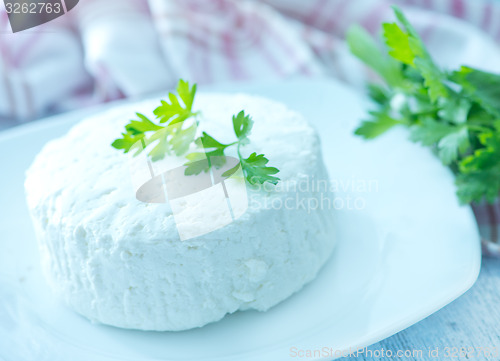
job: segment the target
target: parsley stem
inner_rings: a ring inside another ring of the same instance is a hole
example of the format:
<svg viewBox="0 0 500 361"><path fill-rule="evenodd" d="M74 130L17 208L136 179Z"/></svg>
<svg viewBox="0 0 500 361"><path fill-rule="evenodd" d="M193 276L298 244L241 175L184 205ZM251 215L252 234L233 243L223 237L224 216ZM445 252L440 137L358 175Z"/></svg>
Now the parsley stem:
<svg viewBox="0 0 500 361"><path fill-rule="evenodd" d="M487 127L476 125L470 125L470 124L466 127L470 130L471 130L479 132L487 132L491 130Z"/></svg>
<svg viewBox="0 0 500 361"><path fill-rule="evenodd" d="M240 160L241 161L242 161L242 157L240 152L240 148L241 144L238 140L237 142L234 142L238 144L237 147L237 153Z"/></svg>

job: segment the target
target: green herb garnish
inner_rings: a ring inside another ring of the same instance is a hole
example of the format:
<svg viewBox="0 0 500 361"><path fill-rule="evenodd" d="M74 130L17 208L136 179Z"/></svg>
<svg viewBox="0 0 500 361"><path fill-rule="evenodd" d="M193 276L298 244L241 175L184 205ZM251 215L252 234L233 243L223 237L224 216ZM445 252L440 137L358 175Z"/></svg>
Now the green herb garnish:
<svg viewBox="0 0 500 361"><path fill-rule="evenodd" d="M432 148L444 164L450 167L456 175L457 195L462 203L479 202L484 199L492 203L498 198L500 190L500 75L490 73L464 66L460 69L452 72L441 69L432 59L419 35L398 7L393 7L397 18L403 27L395 23L383 23L383 33L388 49L388 55L381 51L377 43L365 30L358 26L352 27L348 33L348 42L353 53L382 77L386 84L369 84L369 93L371 98L377 105L377 109L370 113L371 119L364 121L354 133L366 139L371 139L379 136L396 125L403 125L410 129L410 139Z"/></svg>
<svg viewBox="0 0 500 361"><path fill-rule="evenodd" d="M183 155L188 149L194 138L196 129L195 124L184 128L184 122L191 117L195 117L199 114L192 112L192 107L196 92L196 84L191 87L187 81L180 80L176 89L178 94L169 93L169 103L163 100L161 101L161 105L153 111L160 124L156 124L141 113L135 113L140 120L131 120L125 127L125 131L120 139L116 139L111 145L117 149L123 149L125 153L133 150L137 156L150 144L157 143L148 154L154 162L162 159L168 154L172 152L179 156Z"/></svg>
<svg viewBox="0 0 500 361"><path fill-rule="evenodd" d="M201 151L189 153L185 156L187 160L185 174L192 175L208 172L212 167L219 168L226 163L225 152L230 147L235 147L240 164L222 174L224 177L228 177L236 172L241 164L243 172L248 183L252 185L267 183L277 184L279 180L275 175L280 171L276 168L267 166L269 160L262 154L253 153L246 157L241 155L241 148L249 143L249 136L253 126L253 120L242 111L232 117L233 129L237 140L229 144L223 144L205 132L196 139L196 130L199 123L198 116L200 112L193 112L193 105L196 93L196 84L191 87L187 81L180 80L177 87L177 95L169 92L168 101L162 100L161 105L154 110L154 114L159 122L158 125L140 113L136 113L138 120L131 120L125 127L125 131L120 139L116 139L112 144L114 148L128 152L135 151L134 156L140 154L148 145L155 144L148 154L152 161L157 161L172 153L178 156L186 155L193 143L199 147ZM195 119L194 123L185 122L191 118ZM209 162L198 162L206 158Z"/></svg>
<svg viewBox="0 0 500 361"><path fill-rule="evenodd" d="M262 154L253 153L247 158L243 157L241 153L241 147L249 143L248 137L253 127L253 120L242 111L232 118L234 132L237 138L237 141L227 144L221 143L205 132L197 139L196 143L202 146L207 151L205 153L209 160L208 164L201 162L197 162L204 155L199 153L192 153L187 156L188 160L186 174L198 174L203 171L207 172L211 166L219 167L223 164L213 164L210 159L219 159L224 160L225 152L228 147L235 146L238 157L246 179L251 184L262 184L266 182L277 184L279 180L275 175L280 171L276 168L267 166L269 160ZM236 172L240 164L222 174L225 178Z"/></svg>

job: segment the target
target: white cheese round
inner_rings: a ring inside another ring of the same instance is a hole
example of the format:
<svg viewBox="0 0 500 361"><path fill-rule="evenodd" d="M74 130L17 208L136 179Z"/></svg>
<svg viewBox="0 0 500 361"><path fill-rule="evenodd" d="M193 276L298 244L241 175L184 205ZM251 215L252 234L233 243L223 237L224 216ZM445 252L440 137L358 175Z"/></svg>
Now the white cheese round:
<svg viewBox="0 0 500 361"><path fill-rule="evenodd" d="M247 186L248 205L235 220L217 225L223 217L220 198L210 200L210 208L184 209L183 225L195 230L202 214L208 214L215 227L213 231L183 240L180 236L181 222L174 217L172 203L155 204L137 201L132 179L129 158L110 145L137 110L154 119L151 111L159 104L157 99L121 106L84 120L63 137L49 142L36 158L28 172L25 185L28 205L36 230L43 269L49 284L74 310L95 322L126 328L146 330L182 330L203 326L238 310L254 309L264 311L284 300L314 278L331 253L335 242L332 212L332 197L327 184L328 176L323 164L318 136L309 123L299 114L274 101L248 95L198 94L194 107L202 111L199 127L222 141L235 141L231 117L243 109L255 121L249 144L241 149L246 157L252 152L263 153L270 159L269 165L279 168L281 180L276 187L258 188Z"/></svg>

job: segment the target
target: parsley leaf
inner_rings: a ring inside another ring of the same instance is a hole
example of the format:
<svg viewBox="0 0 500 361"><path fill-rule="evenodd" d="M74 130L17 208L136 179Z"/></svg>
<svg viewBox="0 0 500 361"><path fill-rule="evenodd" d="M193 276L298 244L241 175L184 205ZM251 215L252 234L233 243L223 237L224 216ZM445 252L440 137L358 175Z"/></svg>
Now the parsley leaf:
<svg viewBox="0 0 500 361"><path fill-rule="evenodd" d="M424 80L424 86L428 89L429 93L430 100L434 103L439 97L448 97L448 91L446 87L443 83L445 79L443 74L434 64L431 60L426 60L419 58L415 58L415 65L420 71Z"/></svg>
<svg viewBox="0 0 500 361"><path fill-rule="evenodd" d="M369 84L368 86L368 90L370 98L380 105L384 105L385 104L389 101L391 96L390 91L389 91L382 86L381 86L377 84Z"/></svg>
<svg viewBox="0 0 500 361"><path fill-rule="evenodd" d="M237 114L239 115L233 116L232 122L233 120L233 125L234 131L236 135L239 140L246 138L249 134L253 126L253 120L247 115L245 115L244 110Z"/></svg>
<svg viewBox="0 0 500 361"><path fill-rule="evenodd" d="M383 24L384 35L386 42L390 49L389 54L395 59L400 61L405 64L409 65L414 66L415 55L410 46L410 35L402 30L396 23L387 23Z"/></svg>
<svg viewBox="0 0 500 361"><path fill-rule="evenodd" d="M438 143L438 153L440 158L444 165L450 165L458 159L458 155L466 152L470 145L469 140L468 132L466 127L461 127L456 131L447 135L441 139Z"/></svg>
<svg viewBox="0 0 500 361"><path fill-rule="evenodd" d="M440 142L444 138L450 134L455 130L451 125L438 121L434 118L430 117L424 117L421 123L414 125L410 128L410 138L412 141L420 143L425 146L432 146Z"/></svg>
<svg viewBox="0 0 500 361"><path fill-rule="evenodd" d="M206 167L202 169L204 172L208 172L212 166L218 168L222 167L225 163L225 159L224 152L226 148L234 144L223 144L218 141L214 138L205 132L203 132L201 136L195 142L197 145L205 150L205 152L195 152L190 154L186 157L188 160L188 162L184 164L190 169L188 172L193 172L195 168L196 170L200 169L201 165L199 164L191 164L198 162L200 158L207 159ZM200 174L198 173L192 173L195 174Z"/></svg>
<svg viewBox="0 0 500 361"><path fill-rule="evenodd" d="M176 89L180 97L184 103L187 110L191 111L196 93L197 89L197 85L195 83L191 88L189 84L189 83L181 79L178 84L177 89Z"/></svg>
<svg viewBox="0 0 500 361"><path fill-rule="evenodd" d="M445 100L441 98L441 108L438 112L438 116L445 120L455 124L465 124L472 106L472 103L467 99L463 98L449 99Z"/></svg>
<svg viewBox="0 0 500 361"><path fill-rule="evenodd" d="M170 122L171 125L182 122L191 117L197 114L192 112L192 108L197 88L196 84L190 87L188 82L180 80L177 87L178 96L170 92L168 96L170 102L163 100L161 101L161 105L154 110L154 113L161 123L165 123Z"/></svg>
<svg viewBox="0 0 500 361"><path fill-rule="evenodd" d="M223 144L214 139L214 138L205 132L203 132L201 137L197 139L198 144L202 144L204 148L212 148L219 149L223 150L229 146L230 145Z"/></svg>
<svg viewBox="0 0 500 361"><path fill-rule="evenodd" d="M130 133L126 132L128 133L122 133L122 138L118 139L115 140L112 144L113 147L120 150L124 150L124 153L128 153L134 145L135 144L143 139L145 135L142 133L134 134Z"/></svg>
<svg viewBox="0 0 500 361"><path fill-rule="evenodd" d="M150 138L146 140L145 144L142 144L146 147L151 144L157 142L153 149L149 153L150 158L153 162L158 161L164 159L166 155L170 153L170 148L167 139L167 132L164 130L160 130L153 134Z"/></svg>
<svg viewBox="0 0 500 361"><path fill-rule="evenodd" d="M500 75L486 72L472 68L463 66L460 70L452 74L451 78L463 87L465 93L484 107L489 112L494 116L500 117Z"/></svg>
<svg viewBox="0 0 500 361"><path fill-rule="evenodd" d="M464 158L460 163L460 170L464 173L472 173L486 169L491 169L496 167L500 167L500 134L490 131L481 134L478 139L483 147L482 147L474 151L474 153Z"/></svg>
<svg viewBox="0 0 500 361"><path fill-rule="evenodd" d="M131 120L129 124L125 127L128 133L133 134L142 134L149 131L156 131L161 129L164 128L155 124L147 118L147 117L140 113L136 113L137 117L141 120Z"/></svg>
<svg viewBox="0 0 500 361"><path fill-rule="evenodd" d="M154 113L161 124L157 124L141 113L136 113L138 120L130 120L125 127L125 133L122 133L122 138L116 139L112 144L113 147L128 153L132 148L136 151L135 155L140 153L151 144L156 143L149 153L153 161L157 161L162 159L172 150L178 155L185 153L194 139L196 128L192 125L184 128L186 120L199 114L192 112L193 103L196 92L196 85L190 86L188 82L180 80L177 87L178 96L172 93L167 94L171 103L161 101L162 105L155 109ZM182 103L178 100L181 99Z"/></svg>
<svg viewBox="0 0 500 361"><path fill-rule="evenodd" d="M196 132L197 128L196 123L184 129L182 123L177 123L168 127L171 137L169 143L172 149L177 156L181 156L187 152L195 139Z"/></svg>
<svg viewBox="0 0 500 361"><path fill-rule="evenodd" d="M203 172L207 173L210 169L210 165L206 154L202 152L194 152L187 155L186 158L189 161L185 165L187 166L185 170L185 175L197 175Z"/></svg>
<svg viewBox="0 0 500 361"><path fill-rule="evenodd" d="M267 167L269 160L262 154L258 154L254 152L247 158L241 160L242 167L245 174L246 178L250 184L263 184L266 182L268 182L276 185L280 179L273 176L279 172L278 168L272 167Z"/></svg>
<svg viewBox="0 0 500 361"><path fill-rule="evenodd" d="M461 173L457 175L456 183L457 187L457 194L462 203L469 203L478 201L483 199L491 203L495 202L498 198L498 195L500 191L500 168L495 168L493 169L488 169L472 173Z"/></svg>
<svg viewBox="0 0 500 361"><path fill-rule="evenodd" d="M383 112L370 112L374 120L364 121L358 129L356 129L355 134L363 137L366 139L372 139L377 137L384 133L391 128L401 122L390 117L387 113Z"/></svg>

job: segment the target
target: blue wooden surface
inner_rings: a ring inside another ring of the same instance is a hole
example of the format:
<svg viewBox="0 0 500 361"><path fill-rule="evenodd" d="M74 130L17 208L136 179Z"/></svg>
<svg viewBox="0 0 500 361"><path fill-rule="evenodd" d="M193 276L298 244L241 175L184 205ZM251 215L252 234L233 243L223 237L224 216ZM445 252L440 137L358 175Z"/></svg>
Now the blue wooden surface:
<svg viewBox="0 0 500 361"><path fill-rule="evenodd" d="M442 361L451 360L500 360L500 356L496 357L487 357L477 354L480 348L496 348L500 354L500 259L483 258L482 268L478 279L474 286L464 295L441 310L413 326L383 341L368 348L373 351L383 349L392 351L394 360L437 360ZM474 354L471 349L471 357L444 357L445 347L474 348ZM374 353L371 357L363 356L344 358L344 360L361 360L365 361L390 360L391 358L377 358ZM405 351L422 350L422 357L416 352L414 356L399 358L395 357L398 350ZM437 347L442 356L438 358L429 357L429 349L435 350Z"/></svg>

